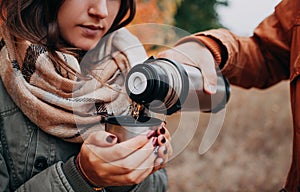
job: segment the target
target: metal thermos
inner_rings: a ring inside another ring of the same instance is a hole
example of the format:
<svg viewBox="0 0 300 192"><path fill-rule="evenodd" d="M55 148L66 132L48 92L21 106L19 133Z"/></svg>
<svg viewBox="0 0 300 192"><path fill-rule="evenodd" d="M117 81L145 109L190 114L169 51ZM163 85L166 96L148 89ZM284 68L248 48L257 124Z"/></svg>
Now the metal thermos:
<svg viewBox="0 0 300 192"><path fill-rule="evenodd" d="M139 104L142 104L152 112L161 113L169 115L174 113L180 110L191 111L216 112L224 108L229 99L230 93L230 85L224 76L219 71L218 76L217 90L215 94L207 94L203 89L203 76L199 68L179 63L165 58L150 58L142 64L135 65L128 73L125 84L127 93L132 100Z"/></svg>

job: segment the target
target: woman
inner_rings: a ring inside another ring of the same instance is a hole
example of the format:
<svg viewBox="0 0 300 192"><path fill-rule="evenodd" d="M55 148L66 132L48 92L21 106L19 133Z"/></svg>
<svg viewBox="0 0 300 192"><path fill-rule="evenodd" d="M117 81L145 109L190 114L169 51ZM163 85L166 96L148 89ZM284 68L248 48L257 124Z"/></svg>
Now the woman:
<svg viewBox="0 0 300 192"><path fill-rule="evenodd" d="M53 0L49 1L27 0L2 0L0 4L2 20L1 26L0 75L0 129L1 133L0 154L0 191L144 191L165 191L167 183L165 171L161 169L171 153L171 147L169 143L169 134L163 125L156 131L150 131L124 142L119 143L115 135L103 131L104 125L102 121L104 116L130 114L130 104L127 98L122 94L124 76L131 64L130 56L133 52L122 51L122 44L123 40L129 43L139 43L129 32L123 29L111 34L110 33L128 24L133 19L135 12L135 0L129 0L84 0ZM98 55L100 63L83 65L79 63L86 52L96 47L100 50Z"/></svg>

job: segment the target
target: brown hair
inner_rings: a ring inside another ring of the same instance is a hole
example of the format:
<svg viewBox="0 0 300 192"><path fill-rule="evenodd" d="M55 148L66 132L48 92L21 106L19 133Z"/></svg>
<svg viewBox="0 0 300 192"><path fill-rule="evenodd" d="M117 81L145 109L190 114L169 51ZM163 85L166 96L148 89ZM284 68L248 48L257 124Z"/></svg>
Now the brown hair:
<svg viewBox="0 0 300 192"><path fill-rule="evenodd" d="M1 20L5 23L8 28L9 32L15 37L27 40L35 44L39 44L45 47L48 51L51 58L58 63L64 65L59 58L56 53L57 50L64 52L68 52L65 44L60 37L58 28L57 17L58 11L64 0L0 0ZM109 33L127 25L132 21L135 15L136 9L136 4L135 0L121 0L120 9L111 27L108 32Z"/></svg>

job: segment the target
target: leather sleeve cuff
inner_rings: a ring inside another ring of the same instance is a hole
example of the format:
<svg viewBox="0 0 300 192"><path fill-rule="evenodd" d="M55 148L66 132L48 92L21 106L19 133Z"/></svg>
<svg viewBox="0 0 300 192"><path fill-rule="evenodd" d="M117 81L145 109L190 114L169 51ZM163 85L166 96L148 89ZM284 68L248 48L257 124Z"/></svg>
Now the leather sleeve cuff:
<svg viewBox="0 0 300 192"><path fill-rule="evenodd" d="M66 163L62 165L62 168L67 179L75 192L95 192L95 191L85 180L80 174L77 169L75 163L75 157L71 157Z"/></svg>

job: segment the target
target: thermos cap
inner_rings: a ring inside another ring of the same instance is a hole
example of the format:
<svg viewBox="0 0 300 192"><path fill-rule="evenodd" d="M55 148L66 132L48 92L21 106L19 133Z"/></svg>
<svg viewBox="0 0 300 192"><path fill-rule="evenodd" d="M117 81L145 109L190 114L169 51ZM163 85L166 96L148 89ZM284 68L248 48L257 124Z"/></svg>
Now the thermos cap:
<svg viewBox="0 0 300 192"><path fill-rule="evenodd" d="M139 72L133 72L129 77L127 81L128 91L129 89L130 93L137 95L141 94L146 91L147 85L147 78L143 73Z"/></svg>

